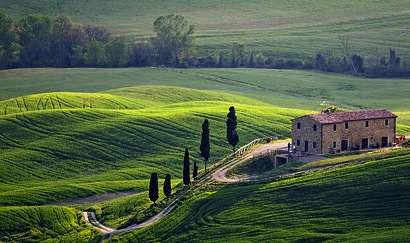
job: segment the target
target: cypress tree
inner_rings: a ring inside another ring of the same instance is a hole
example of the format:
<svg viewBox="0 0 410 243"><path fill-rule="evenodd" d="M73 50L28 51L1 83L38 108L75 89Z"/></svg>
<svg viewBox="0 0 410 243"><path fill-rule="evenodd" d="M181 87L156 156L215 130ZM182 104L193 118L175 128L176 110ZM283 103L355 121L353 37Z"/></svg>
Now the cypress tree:
<svg viewBox="0 0 410 243"><path fill-rule="evenodd" d="M149 196L150 200L154 202L159 198L158 185L158 178L157 173L152 173L151 175L149 191Z"/></svg>
<svg viewBox="0 0 410 243"><path fill-rule="evenodd" d="M196 163L196 161L194 161L194 163L193 176L194 180L196 180L198 173L198 167Z"/></svg>
<svg viewBox="0 0 410 243"><path fill-rule="evenodd" d="M229 143L230 145L231 143L234 153L235 151L235 147L239 141L239 137L236 130L237 126L237 118L235 114L235 109L232 105L229 109L229 113L227 115L228 119L226 120L227 132L227 139Z"/></svg>
<svg viewBox="0 0 410 243"><path fill-rule="evenodd" d="M185 150L184 160L183 169L183 183L186 185L190 184L190 169L189 152L187 147Z"/></svg>
<svg viewBox="0 0 410 243"><path fill-rule="evenodd" d="M171 185L171 176L169 173L167 174L166 175L164 183L163 190L164 195L168 198L171 193L172 190Z"/></svg>
<svg viewBox="0 0 410 243"><path fill-rule="evenodd" d="M201 156L202 157L204 158L205 170L206 172L207 164L210 154L210 150L209 131L209 121L206 119L205 119L202 125L202 136L200 148Z"/></svg>

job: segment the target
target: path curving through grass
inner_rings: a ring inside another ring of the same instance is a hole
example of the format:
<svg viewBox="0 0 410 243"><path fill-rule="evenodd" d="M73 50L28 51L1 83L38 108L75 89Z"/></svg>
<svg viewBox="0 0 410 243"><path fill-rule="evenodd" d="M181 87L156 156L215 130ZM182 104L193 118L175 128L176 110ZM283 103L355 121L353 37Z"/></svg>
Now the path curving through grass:
<svg viewBox="0 0 410 243"><path fill-rule="evenodd" d="M83 212L86 222L90 224L95 228L101 231L104 235L102 241L106 239L110 239L116 234L130 231L135 230L146 227L156 222L164 217L170 213L174 208L179 200L192 190L198 189L200 187L211 181L224 182L231 183L238 182L240 179L233 179L227 178L226 172L242 163L243 163L251 158L264 155L274 150L287 147L287 142L282 142L280 143L271 143L256 147L244 155L232 160L230 163L224 165L217 169L213 172L209 174L204 176L196 182L195 186L190 189L186 192L181 195L161 211L157 214L145 221L139 224L133 224L123 229L114 229L104 225L99 222L96 218L94 212ZM240 150L249 145L246 145L239 149ZM247 180L242 178L240 181ZM91 223L89 216L92 220Z"/></svg>

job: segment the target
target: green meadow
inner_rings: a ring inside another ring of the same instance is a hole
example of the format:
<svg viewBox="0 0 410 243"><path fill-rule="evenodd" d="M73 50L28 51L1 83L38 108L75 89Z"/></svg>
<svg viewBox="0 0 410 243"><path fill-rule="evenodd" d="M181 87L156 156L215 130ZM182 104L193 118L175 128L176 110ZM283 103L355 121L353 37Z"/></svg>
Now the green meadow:
<svg viewBox="0 0 410 243"><path fill-rule="evenodd" d="M410 36L408 31L410 3L402 0L383 1L363 0L359 2L352 0L343 1L331 0L327 1L323 0L295 0L289 1L283 0L250 2L243 0L218 1L214 0L208 1L194 2L187 0L172 2L162 0L154 2L125 0L119 1L87 1L83 0L71 1L54 1L50 0L32 1L18 0L14 1L0 0L0 5L17 20L28 13L65 14L71 17L74 22L108 27L114 34L125 35L132 41L145 40L154 35L153 30L153 23L157 17L169 14L179 14L183 16L192 24L196 26L197 45L199 54L206 55L213 53L217 56L220 51L227 54L230 50L232 43L239 42L246 44L248 50L262 51L267 55L287 58L291 57L304 59L311 58L319 51L331 51L338 55L342 55L342 46L338 40L339 35L348 35L350 39L351 51L363 55L369 55L378 50L388 55L389 48L395 48L398 55L407 60L410 53L408 40Z"/></svg>
<svg viewBox="0 0 410 243"><path fill-rule="evenodd" d="M317 112L330 104L351 110L387 108L398 116L397 133L410 134L409 79L371 79L313 71L252 69L177 69L153 68L85 69L18 69L0 70L0 242L100 242L102 234L85 223L81 212L85 210L95 211L100 222L115 228L143 221L167 202L161 194L158 205L151 205L147 192L151 172L158 172L160 188L166 173L171 173L174 192L181 188L183 149L189 148L192 162L197 161L201 171L204 167L199 152L202 122L206 117L210 122L211 157L209 163L214 164L232 151L225 137L225 122L228 108L233 105L237 111L240 146L260 137L275 136L285 139L290 137L291 118ZM408 242L410 217L409 150L339 157L309 164L296 163L265 172L253 164L244 165L231 173L262 172L264 181L230 185L210 184L186 197L170 215L147 228L114 236L111 242L227 242L279 241L284 242L359 241ZM395 0L387 1L370 0L354 1L319 0L201 1L133 1L129 0L113 1L100 0L52 1L0 0L0 6L17 21L27 14L66 14L76 23L108 27L115 36L125 36L129 42L145 41L154 36L153 23L157 17L169 14L179 14L195 25L196 53L199 57L223 53L227 62L233 42L246 43L246 51L262 52L270 57L309 60L320 50L338 56L344 52L338 36L348 35L352 54L359 54L366 59L376 52L388 56L389 48L395 49L403 64L408 65L410 52L410 1ZM78 205L72 200L116 194L128 195L112 200ZM347 164L348 166L274 179L279 174Z"/></svg>
<svg viewBox="0 0 410 243"><path fill-rule="evenodd" d="M410 197L408 176L410 172L409 159L409 150L397 152L393 158L370 158L363 160L357 165L348 166L337 169L326 170L262 183L250 183L209 187L195 194L168 216L153 226L136 231L114 236L112 242L182 242L194 240L196 242L224 242L228 241L241 242L267 241L290 242L321 242L325 241L336 242L407 242L410 238L409 228L410 210L409 203ZM356 162L354 157L351 162Z"/></svg>
<svg viewBox="0 0 410 243"><path fill-rule="evenodd" d="M85 242L99 239L102 235L95 231L82 220L80 210L94 210L102 223L115 227L124 227L133 222L140 221L155 212L146 194L151 172L159 172L160 184L166 173L172 174L174 187L180 182L184 147L190 148L192 162L197 161L201 171L204 165L199 155L201 124L206 117L211 122L211 165L232 151L225 138L225 121L229 106L234 105L237 111L240 146L254 139L267 136L290 137L291 118L322 110L324 104L331 104L354 110L368 108L388 108L399 115L398 132L408 133L410 127L406 93L409 88L409 79L369 79L307 71L239 69L179 69L145 68L140 69L25 69L1 71L0 132L0 188L1 217L8 218L8 223L1 226L0 239L4 241L20 241L42 239L78 239ZM189 210L197 208L215 197L234 197L235 193L246 194L264 185L272 190L268 184L246 185L247 190L240 192L235 186L202 192L182 204L165 223L177 217L184 229L202 228L202 224L197 225L185 220L179 210ZM74 199L119 192L124 192L131 195L113 200L74 206L48 206L69 202ZM118 239L164 240L158 236L163 233L147 233L143 231L117 236ZM66 217L54 216L50 218L27 222L26 218L32 218L31 210L41 210L43 217L49 217L47 212L65 212ZM262 222L255 222L244 228L239 227L249 239L256 237L252 229ZM202 238L196 232L185 236L175 236L174 241ZM25 227L9 228L12 220L19 220ZM62 234L55 221L69 225ZM169 232L178 232L178 227L170 225ZM222 213L229 210L222 205L217 211ZM294 239L306 239L303 231ZM266 239L282 236L263 234ZM247 205L234 210L248 211ZM266 201L258 201L257 205L268 205ZM225 228L216 225L216 232ZM296 210L291 204L287 210ZM206 209L202 214L208 220ZM395 161L400 154L389 159ZM366 225L363 230L373 230ZM346 228L347 220L341 223ZM148 230L157 232L157 227ZM39 229L33 233L32 228Z"/></svg>

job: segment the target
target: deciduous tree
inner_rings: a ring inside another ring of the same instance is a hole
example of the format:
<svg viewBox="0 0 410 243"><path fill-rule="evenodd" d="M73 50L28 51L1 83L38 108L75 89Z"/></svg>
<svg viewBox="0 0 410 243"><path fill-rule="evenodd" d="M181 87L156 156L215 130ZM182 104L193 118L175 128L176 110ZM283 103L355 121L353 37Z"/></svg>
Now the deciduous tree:
<svg viewBox="0 0 410 243"><path fill-rule="evenodd" d="M17 46L16 43L16 37L13 29L14 27L12 18L2 9L0 9L0 69L9 67L12 65L16 55Z"/></svg>
<svg viewBox="0 0 410 243"><path fill-rule="evenodd" d="M189 25L188 21L184 19L184 17L180 15L176 15L170 14L170 15L158 17L153 24L154 26L154 30L157 35L157 39L156 46L159 58L160 64L164 65L170 62L173 57L175 61L175 65L179 65L180 59L180 53L183 49L187 49L193 46L194 38L193 36L194 32L194 25Z"/></svg>
<svg viewBox="0 0 410 243"><path fill-rule="evenodd" d="M93 39L93 40L89 42L86 49L87 49L85 55L85 63L87 66L96 67L101 67L105 66L107 61L107 57L105 52L104 43L100 42L95 39Z"/></svg>
<svg viewBox="0 0 410 243"><path fill-rule="evenodd" d="M50 65L50 34L53 21L52 17L41 15L27 15L21 19L18 23L17 32L19 39L19 43L22 47L20 54L20 61L24 67L42 67Z"/></svg>
<svg viewBox="0 0 410 243"><path fill-rule="evenodd" d="M130 49L124 38L119 37L113 40L108 43L106 48L106 52L109 66L112 67L122 67L126 65L129 62L130 58Z"/></svg>
<svg viewBox="0 0 410 243"><path fill-rule="evenodd" d="M155 203L158 198L159 198L158 187L158 178L157 173L152 173L151 176L149 190L149 197L151 201Z"/></svg>

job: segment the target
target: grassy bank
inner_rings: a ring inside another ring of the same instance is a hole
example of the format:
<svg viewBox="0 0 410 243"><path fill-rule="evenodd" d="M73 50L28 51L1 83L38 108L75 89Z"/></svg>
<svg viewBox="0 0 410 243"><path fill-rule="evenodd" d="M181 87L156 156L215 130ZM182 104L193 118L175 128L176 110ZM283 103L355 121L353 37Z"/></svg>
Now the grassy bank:
<svg viewBox="0 0 410 243"><path fill-rule="evenodd" d="M408 152L391 158L370 159L363 164L313 173L263 184L248 184L229 186L220 190L208 189L185 202L165 219L153 226L134 232L121 235L115 237L118 242L143 241L165 241L173 242L188 241L192 239L199 242L223 242L227 239L241 242L252 241L314 241L385 241L406 242L410 237L407 227L409 220L409 205L410 196L408 192L410 187L408 177L410 170L408 163L410 158Z"/></svg>

